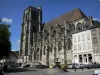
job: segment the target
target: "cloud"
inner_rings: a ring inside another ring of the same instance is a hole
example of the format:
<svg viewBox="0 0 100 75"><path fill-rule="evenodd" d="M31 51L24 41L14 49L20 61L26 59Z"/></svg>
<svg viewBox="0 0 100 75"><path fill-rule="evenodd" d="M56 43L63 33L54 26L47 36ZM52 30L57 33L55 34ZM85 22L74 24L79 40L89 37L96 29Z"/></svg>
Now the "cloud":
<svg viewBox="0 0 100 75"><path fill-rule="evenodd" d="M12 49L11 51L16 51L16 49Z"/></svg>
<svg viewBox="0 0 100 75"><path fill-rule="evenodd" d="M100 21L100 19L96 18L93 18L93 20L95 20Z"/></svg>
<svg viewBox="0 0 100 75"><path fill-rule="evenodd" d="M0 20L5 23L10 24L14 21L13 20L5 17L4 17Z"/></svg>
<svg viewBox="0 0 100 75"><path fill-rule="evenodd" d="M18 49L13 49L10 51L19 51L19 47Z"/></svg>
<svg viewBox="0 0 100 75"><path fill-rule="evenodd" d="M20 44L20 40L17 40L17 44L19 45Z"/></svg>

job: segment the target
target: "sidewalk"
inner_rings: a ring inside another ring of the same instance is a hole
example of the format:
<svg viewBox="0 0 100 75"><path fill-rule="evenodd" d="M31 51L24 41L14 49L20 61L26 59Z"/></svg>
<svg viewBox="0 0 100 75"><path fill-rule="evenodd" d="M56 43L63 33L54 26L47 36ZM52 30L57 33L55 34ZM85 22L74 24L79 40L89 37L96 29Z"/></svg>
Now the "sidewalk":
<svg viewBox="0 0 100 75"><path fill-rule="evenodd" d="M81 72L94 70L96 69L82 69L84 70L80 69L76 69L76 71L73 69L68 69L68 72L72 73L75 72Z"/></svg>
<svg viewBox="0 0 100 75"><path fill-rule="evenodd" d="M47 69L47 73L49 74L60 73L64 72L62 69L56 68L49 69L51 68ZM68 69L66 70L70 73L81 72L94 70L96 69L82 69L84 70L80 69L76 69L76 71L73 69ZM67 72L66 71L66 73L67 73Z"/></svg>

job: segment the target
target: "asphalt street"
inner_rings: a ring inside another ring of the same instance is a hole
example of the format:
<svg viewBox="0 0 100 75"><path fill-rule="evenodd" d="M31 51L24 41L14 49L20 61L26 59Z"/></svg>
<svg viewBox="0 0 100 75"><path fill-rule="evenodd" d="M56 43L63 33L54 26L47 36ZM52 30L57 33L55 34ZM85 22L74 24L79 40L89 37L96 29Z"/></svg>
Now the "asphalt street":
<svg viewBox="0 0 100 75"><path fill-rule="evenodd" d="M68 70L68 72L65 72L61 70L57 69L41 69L31 68L27 69L23 68L13 68L9 69L7 73L3 74L6 75L90 75L94 74L94 69L88 70L89 69L82 70L84 71L80 70L75 71L73 70Z"/></svg>

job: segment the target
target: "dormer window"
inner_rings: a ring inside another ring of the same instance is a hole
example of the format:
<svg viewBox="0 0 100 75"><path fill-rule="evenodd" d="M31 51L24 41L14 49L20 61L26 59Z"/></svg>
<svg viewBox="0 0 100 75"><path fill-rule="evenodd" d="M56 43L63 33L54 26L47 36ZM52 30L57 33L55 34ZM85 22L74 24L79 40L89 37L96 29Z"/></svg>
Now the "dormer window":
<svg viewBox="0 0 100 75"><path fill-rule="evenodd" d="M77 32L78 31L82 30L82 24L80 23L78 23L76 27Z"/></svg>

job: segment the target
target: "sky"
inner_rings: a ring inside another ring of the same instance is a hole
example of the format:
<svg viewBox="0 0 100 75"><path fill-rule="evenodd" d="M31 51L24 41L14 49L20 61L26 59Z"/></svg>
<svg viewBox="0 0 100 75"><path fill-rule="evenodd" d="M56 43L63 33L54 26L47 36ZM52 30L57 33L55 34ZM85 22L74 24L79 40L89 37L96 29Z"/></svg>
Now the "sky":
<svg viewBox="0 0 100 75"><path fill-rule="evenodd" d="M76 8L80 8L86 15L87 16L93 16L94 19L96 19L100 20L100 0L0 0L0 17L4 23L10 24L11 25L10 30L11 34L11 38L10 38L12 45L12 50L19 50L20 46L20 41L21 27L23 12L28 6L39 7L37 6L42 6L43 16L43 22L47 22L57 17L58 17L63 14L72 10Z"/></svg>

